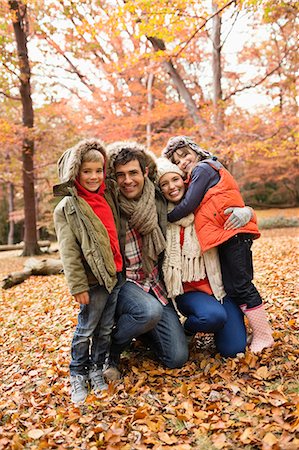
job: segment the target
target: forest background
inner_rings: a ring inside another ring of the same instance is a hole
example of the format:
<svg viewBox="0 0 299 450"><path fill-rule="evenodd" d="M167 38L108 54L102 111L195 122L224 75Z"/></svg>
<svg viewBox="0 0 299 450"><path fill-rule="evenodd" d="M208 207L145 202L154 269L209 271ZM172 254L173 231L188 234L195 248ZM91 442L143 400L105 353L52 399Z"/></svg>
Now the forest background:
<svg viewBox="0 0 299 450"><path fill-rule="evenodd" d="M23 268L29 256L40 252L38 238L54 238L52 214L54 205L51 186L57 182L56 161L64 150L86 137L97 137L108 143L121 139L136 139L158 155L170 136L180 134L192 136L200 145L213 151L228 167L239 182L246 202L256 208L261 228L290 227L264 230L253 246L255 282L264 300L274 332L275 345L257 356L250 352L226 359L215 353L212 336L199 334L191 343L189 362L181 369L164 369L137 341L121 359L122 380L111 384L101 397L90 395L86 404L79 408L70 402L68 368L71 338L75 327L78 309L68 290L64 275L30 276L23 283L0 291L1 312L0 317L0 449L165 450L297 450L299 446L298 242L298 169L296 149L298 139L296 82L298 77L298 2L275 0L237 0L233 1L199 0L127 0L46 0L0 1L0 245L25 240L22 258L17 250L0 253L0 276ZM35 258L42 261L44 254Z"/></svg>
<svg viewBox="0 0 299 450"><path fill-rule="evenodd" d="M215 1L173 1L119 0L97 1L48 0L6 1L0 0L0 17L0 181L1 185L0 240L2 244L25 240L24 255L38 253L37 239L53 234L52 213L53 209L52 186L57 181L56 162L62 152L83 138L97 137L108 143L121 139L135 139L159 155L171 135L181 134L192 136L200 145L213 151L228 167L239 182L246 202L256 208L298 206L298 164L295 154L298 135L296 131L298 106L296 92L296 80L298 73L298 2L269 0Z"/></svg>

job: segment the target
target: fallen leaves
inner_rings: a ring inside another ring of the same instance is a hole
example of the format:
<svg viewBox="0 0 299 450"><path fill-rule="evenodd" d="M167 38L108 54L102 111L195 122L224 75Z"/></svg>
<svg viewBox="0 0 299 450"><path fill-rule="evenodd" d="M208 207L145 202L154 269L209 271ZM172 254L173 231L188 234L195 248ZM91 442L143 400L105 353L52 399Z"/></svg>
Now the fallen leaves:
<svg viewBox="0 0 299 450"><path fill-rule="evenodd" d="M262 238L254 243L255 273L256 284L263 296L274 330L275 346L257 355L248 352L233 359L225 359L215 354L211 336L198 335L191 349L189 362L182 369L168 370L151 359L145 349L137 345L122 358L123 379L109 386L109 390L100 397L89 396L85 405L77 407L70 403L68 367L71 337L75 326L78 307L67 292L64 276L32 277L21 284L1 293L0 342L1 346L0 449L24 449L141 450L150 449L157 450L230 449L297 450L299 443L298 369L299 365L298 326L299 307L297 302L296 273L298 264L294 250L296 242L295 236L283 234L282 229L280 234L274 237L264 232ZM22 266L24 262L0 260L0 271L4 275L8 266Z"/></svg>

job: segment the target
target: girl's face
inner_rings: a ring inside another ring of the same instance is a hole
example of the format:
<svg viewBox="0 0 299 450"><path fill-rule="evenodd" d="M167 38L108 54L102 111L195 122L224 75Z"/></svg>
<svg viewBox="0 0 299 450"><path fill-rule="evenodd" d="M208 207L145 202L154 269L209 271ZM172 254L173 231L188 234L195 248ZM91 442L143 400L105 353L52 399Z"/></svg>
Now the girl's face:
<svg viewBox="0 0 299 450"><path fill-rule="evenodd" d="M165 198L169 201L173 203L179 203L182 198L185 192L185 186L183 178L179 174L172 172L164 174L161 178L159 182L160 188Z"/></svg>
<svg viewBox="0 0 299 450"><path fill-rule="evenodd" d="M83 162L80 168L78 180L81 185L86 189L91 192L96 192L99 188L103 182L104 177L103 166L103 161L98 161L96 162Z"/></svg>
<svg viewBox="0 0 299 450"><path fill-rule="evenodd" d="M190 174L192 170L197 163L198 161L198 157L197 153L193 150L186 147L185 147L177 149L174 153L172 160L184 173L189 174Z"/></svg>

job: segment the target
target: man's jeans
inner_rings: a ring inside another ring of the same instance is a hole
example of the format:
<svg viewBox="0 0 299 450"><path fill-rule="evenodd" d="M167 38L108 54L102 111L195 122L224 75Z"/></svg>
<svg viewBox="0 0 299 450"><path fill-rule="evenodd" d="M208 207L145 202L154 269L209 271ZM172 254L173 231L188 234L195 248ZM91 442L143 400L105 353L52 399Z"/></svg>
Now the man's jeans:
<svg viewBox="0 0 299 450"><path fill-rule="evenodd" d="M198 291L184 293L177 297L176 300L179 311L187 318L184 324L185 330L193 335L198 332L209 333L214 333L214 337L217 351L224 357L232 357L239 353L244 353L246 349L246 342L247 338L244 320L244 316L240 308L227 296L224 299L222 305L214 296Z"/></svg>
<svg viewBox="0 0 299 450"><path fill-rule="evenodd" d="M102 368L107 353L109 349L112 328L113 328L116 303L119 290L119 285L116 286L110 295L104 286L97 285L89 289L89 305L80 305L80 311L78 317L78 323L73 337L71 349L71 358L70 369L71 375L81 374L85 375L92 364Z"/></svg>
<svg viewBox="0 0 299 450"><path fill-rule="evenodd" d="M116 314L116 327L113 333L112 340L112 347L115 346L123 350L130 343L133 338L143 335L150 346L160 361L166 366L170 368L179 368L188 360L188 347L184 331L172 303L163 306L155 296L153 292L147 293L140 287L133 282L127 281L121 288L117 301Z"/></svg>

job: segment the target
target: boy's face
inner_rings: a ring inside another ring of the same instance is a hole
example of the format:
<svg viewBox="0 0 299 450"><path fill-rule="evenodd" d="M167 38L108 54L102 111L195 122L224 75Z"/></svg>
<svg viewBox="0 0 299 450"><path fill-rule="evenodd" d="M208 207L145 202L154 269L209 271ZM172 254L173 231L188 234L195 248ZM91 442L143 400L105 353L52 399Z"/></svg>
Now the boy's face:
<svg viewBox="0 0 299 450"><path fill-rule="evenodd" d="M79 173L78 180L81 185L86 189L91 192L96 192L99 188L103 182L104 177L103 166L103 161L99 161L95 162L83 162L80 168Z"/></svg>
<svg viewBox="0 0 299 450"><path fill-rule="evenodd" d="M182 148L180 148L175 151L173 155L173 161L184 173L189 174L190 174L192 170L197 163L198 161L198 157L197 153L193 150L186 147Z"/></svg>
<svg viewBox="0 0 299 450"><path fill-rule="evenodd" d="M159 184L161 190L165 198L169 201L173 203L179 203L182 198L184 194L185 190L185 186L183 178L178 174L173 172L169 172L164 174L160 179Z"/></svg>
<svg viewBox="0 0 299 450"><path fill-rule="evenodd" d="M133 160L123 165L119 164L115 166L115 175L118 186L122 195L130 200L136 200L141 197L144 185L145 177L147 176L147 172L143 174L138 160Z"/></svg>

